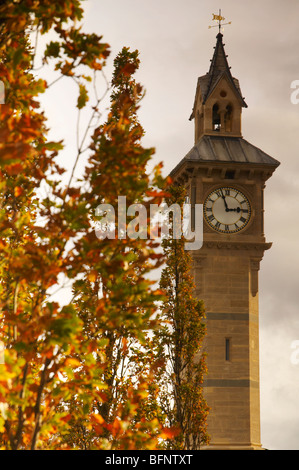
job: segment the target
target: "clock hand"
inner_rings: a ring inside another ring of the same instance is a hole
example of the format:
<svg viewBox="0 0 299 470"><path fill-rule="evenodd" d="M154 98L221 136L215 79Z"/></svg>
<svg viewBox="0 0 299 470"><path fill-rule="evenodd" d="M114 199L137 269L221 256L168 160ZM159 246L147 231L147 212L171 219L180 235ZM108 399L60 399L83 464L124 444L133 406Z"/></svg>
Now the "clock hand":
<svg viewBox="0 0 299 470"><path fill-rule="evenodd" d="M241 208L239 207L237 208L227 209L228 212L233 212L231 211L237 212L239 212L237 213L241 212Z"/></svg>
<svg viewBox="0 0 299 470"><path fill-rule="evenodd" d="M225 197L223 193L223 191L221 188L221 192L222 196L221 197L223 198L226 210L227 213L229 211L227 203Z"/></svg>

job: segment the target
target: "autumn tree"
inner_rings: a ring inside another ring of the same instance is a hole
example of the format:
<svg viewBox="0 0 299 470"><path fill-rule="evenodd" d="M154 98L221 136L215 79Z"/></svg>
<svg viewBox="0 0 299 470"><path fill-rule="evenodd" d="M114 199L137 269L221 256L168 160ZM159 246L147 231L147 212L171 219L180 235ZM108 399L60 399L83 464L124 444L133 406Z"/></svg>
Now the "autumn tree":
<svg viewBox="0 0 299 470"><path fill-rule="evenodd" d="M161 202L164 193L158 189L162 181L158 166L155 170L152 182L145 169L154 150L142 147L141 140L144 132L137 118L138 107L143 95L142 87L132 78L139 66L138 52L124 48L114 61L114 73L112 79L111 108L107 121L96 129L91 147L92 151L84 177L89 184L88 190L80 195L80 203L84 208L85 225L91 214L96 214L100 204L110 205L116 216L110 233L109 228L96 231L92 225L76 243L74 248L76 263L72 272L72 277L76 276L79 264L79 273L86 272L85 278L77 280L74 285L74 297L87 341L96 344L96 371L103 384L98 386L99 394L94 400L83 425L87 431L91 420L98 421L99 440L93 439L94 446L106 439L112 448L144 448L157 445L155 437L159 435L160 424L155 414L145 413L145 404L148 399L148 390L154 378L153 374L155 365L148 354L146 358L147 369L138 367L138 363L144 360L143 346L147 339L148 331L154 327L157 302L161 297L161 293L152 287L153 281L149 281L148 274L159 266L162 256L156 253L156 243L148 237L147 209L151 203ZM137 208L124 224L118 210L118 196L125 197L127 206ZM135 220L142 208L146 213L144 237L140 236L140 221ZM73 430L65 437L70 442L75 442L78 436ZM131 223L137 230L129 236L128 230Z"/></svg>
<svg viewBox="0 0 299 470"><path fill-rule="evenodd" d="M170 428L178 430L174 436L168 440L168 449L199 450L202 445L208 443L207 423L208 407L203 396L203 382L206 372L205 356L203 348L203 342L206 331L204 320L205 315L203 302L195 297L194 291L195 287L192 275L192 260L191 253L185 249L185 240L183 236L177 239L173 235L173 220L172 218L170 236L164 238L162 243L166 260L166 265L162 272L160 284L161 288L166 294L166 298L161 307L161 319L164 323L164 328L159 329L155 341L155 345L158 356L165 356L165 366L163 371L160 375L161 391L160 389L161 406L167 417ZM181 209L182 216L185 197L185 188L178 186L173 186L168 190L172 195L166 200L169 207L173 204L177 204Z"/></svg>
<svg viewBox="0 0 299 470"><path fill-rule="evenodd" d="M77 86L77 113L89 105L88 86L94 88L97 73L101 73L109 53L109 46L97 35L84 33L78 25L84 13L79 0L24 0L19 2L2 1L0 5L0 75L5 87L5 104L0 106L0 260L1 341L5 344L5 363L0 366L0 444L3 449L55 449L72 447L103 448L152 448L156 446L161 427L154 411L146 415L149 385L155 366L136 376L119 374L121 363L118 357L138 360L136 353L129 355L128 348L145 341L145 332L153 326L156 301L160 299L160 292L154 289L147 276L160 260L150 239L107 238L100 240L95 231L95 209L103 202L116 206L118 195L126 196L128 204L158 202L162 194L151 187L160 180L159 169L155 170L154 183L146 173L146 166L154 151L141 146L143 131L136 116L143 89L131 79L138 66L137 53L124 49L115 62L111 111L107 121L97 127L90 144L86 142L96 118L100 117L99 107L101 100L95 92L95 102L90 104L90 118L74 159L74 165L67 183L62 180L64 169L56 162L64 143L49 141L46 117L40 106L41 95L63 78ZM37 36L49 33L53 35L41 55L43 64L53 65L58 77L51 84L33 69L37 55ZM73 284L73 298L64 304L51 299L50 290L61 285L61 278ZM73 180L76 166L86 148L90 155L82 182ZM84 437L78 440L74 425L83 425ZM75 434L70 435L70 423ZM142 402L144 411L138 413ZM39 189L46 188L45 196Z"/></svg>

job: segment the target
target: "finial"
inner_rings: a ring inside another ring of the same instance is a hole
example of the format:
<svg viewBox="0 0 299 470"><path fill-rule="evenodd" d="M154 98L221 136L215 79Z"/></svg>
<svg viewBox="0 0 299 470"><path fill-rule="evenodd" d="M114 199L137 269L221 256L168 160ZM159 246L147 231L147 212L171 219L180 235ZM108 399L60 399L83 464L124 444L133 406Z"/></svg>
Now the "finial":
<svg viewBox="0 0 299 470"><path fill-rule="evenodd" d="M218 26L219 28L219 33L221 32L221 28L226 25L231 24L231 22L229 22L224 24L221 22L225 20L226 19L222 16L221 15L221 9L219 9L219 15L213 14L213 16L212 20L218 21L218 25L213 25L208 27L209 29Z"/></svg>

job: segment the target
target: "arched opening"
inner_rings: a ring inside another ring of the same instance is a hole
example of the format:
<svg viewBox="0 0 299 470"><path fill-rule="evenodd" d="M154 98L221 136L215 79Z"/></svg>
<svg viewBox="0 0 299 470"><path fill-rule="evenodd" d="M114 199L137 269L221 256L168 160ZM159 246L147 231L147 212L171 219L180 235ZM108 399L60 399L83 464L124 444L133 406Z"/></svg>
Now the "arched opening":
<svg viewBox="0 0 299 470"><path fill-rule="evenodd" d="M219 106L216 102L213 107L212 112L213 127L212 127L214 131L220 131L221 127L221 122L219 110Z"/></svg>
<svg viewBox="0 0 299 470"><path fill-rule="evenodd" d="M196 129L197 135L196 134L196 139L197 141L199 137L200 138L203 133L203 113L201 113L198 111L197 110L196 121Z"/></svg>
<svg viewBox="0 0 299 470"><path fill-rule="evenodd" d="M233 110L232 106L230 104L226 106L225 117L224 115L225 131L227 132L231 132L232 130L232 126Z"/></svg>

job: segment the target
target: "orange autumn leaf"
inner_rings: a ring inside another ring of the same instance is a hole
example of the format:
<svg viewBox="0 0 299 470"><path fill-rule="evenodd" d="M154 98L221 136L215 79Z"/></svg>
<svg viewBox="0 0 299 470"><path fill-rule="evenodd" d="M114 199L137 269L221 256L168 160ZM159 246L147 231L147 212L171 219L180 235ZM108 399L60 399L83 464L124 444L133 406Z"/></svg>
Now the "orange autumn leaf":
<svg viewBox="0 0 299 470"><path fill-rule="evenodd" d="M175 427L170 427L172 428L163 428L162 431L159 436L162 439L169 440L167 439L172 439L176 436L181 432L179 428Z"/></svg>
<svg viewBox="0 0 299 470"><path fill-rule="evenodd" d="M65 362L66 367L67 366L74 367L80 367L82 365L80 361L74 358L67 358Z"/></svg>
<svg viewBox="0 0 299 470"><path fill-rule="evenodd" d="M23 194L23 189L21 187L17 186L14 188L14 194L17 198L18 197Z"/></svg>

